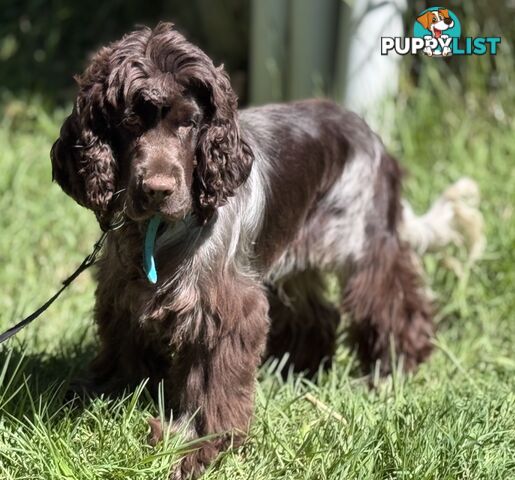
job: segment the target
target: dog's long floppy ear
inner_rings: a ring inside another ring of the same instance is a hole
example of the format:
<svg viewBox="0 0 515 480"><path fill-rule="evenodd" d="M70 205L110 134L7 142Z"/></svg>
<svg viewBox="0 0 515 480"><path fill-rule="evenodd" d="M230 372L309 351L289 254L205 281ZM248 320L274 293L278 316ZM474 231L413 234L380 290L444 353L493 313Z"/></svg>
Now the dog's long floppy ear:
<svg viewBox="0 0 515 480"><path fill-rule="evenodd" d="M432 23L433 17L433 13L431 12L427 12L417 18L417 20L425 29L429 30L429 28Z"/></svg>
<svg viewBox="0 0 515 480"><path fill-rule="evenodd" d="M223 205L230 196L234 195L235 191L248 177L252 168L253 156L251 149L242 138L238 121L237 98L230 84L229 78L222 66L213 69L213 78L205 82L208 92L211 108L210 117L207 123L201 130L197 151L197 163L194 175L194 191L203 220L207 220L219 206Z"/></svg>
<svg viewBox="0 0 515 480"><path fill-rule="evenodd" d="M445 18L449 18L449 13L448 9L440 9L438 10L441 15Z"/></svg>
<svg viewBox="0 0 515 480"><path fill-rule="evenodd" d="M107 140L105 120L102 115L103 97L103 88L99 78L93 79L87 70L83 77L77 79L81 88L73 110L62 126L59 137L54 144L51 150L52 172L53 179L61 186L63 190L80 204L94 211L99 221L103 227L109 211L109 206L115 190L117 167L111 148ZM91 80L84 83L84 79Z"/></svg>

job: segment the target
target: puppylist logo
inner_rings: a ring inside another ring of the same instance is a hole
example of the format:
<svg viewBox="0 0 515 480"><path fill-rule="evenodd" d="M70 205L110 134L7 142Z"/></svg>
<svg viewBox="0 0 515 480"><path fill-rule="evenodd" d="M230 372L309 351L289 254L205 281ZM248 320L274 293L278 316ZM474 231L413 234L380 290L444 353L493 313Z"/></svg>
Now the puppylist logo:
<svg viewBox="0 0 515 480"><path fill-rule="evenodd" d="M381 55L388 55L392 52L402 55L410 54L415 55L421 52L430 57L448 57L452 55L496 55L501 39L500 37L464 37L461 41L461 24L457 16L451 10L440 7L432 7L423 11L417 17L413 29L413 37L381 37Z"/></svg>

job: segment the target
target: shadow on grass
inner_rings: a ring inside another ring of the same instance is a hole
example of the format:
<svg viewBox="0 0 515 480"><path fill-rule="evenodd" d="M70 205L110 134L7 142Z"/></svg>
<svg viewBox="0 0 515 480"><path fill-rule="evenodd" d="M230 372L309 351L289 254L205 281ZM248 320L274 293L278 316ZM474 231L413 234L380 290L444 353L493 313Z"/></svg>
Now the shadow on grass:
<svg viewBox="0 0 515 480"><path fill-rule="evenodd" d="M88 367L95 354L95 344L81 342L70 346L63 347L51 353L29 353L24 345L19 344L9 348L5 345L0 351L0 414L20 419L24 418L30 420L36 415L45 414L45 418L54 419L60 418L59 412L66 410L66 416L77 416L92 402L99 397L78 388L88 378ZM108 398L121 398L125 392L121 392Z"/></svg>
<svg viewBox="0 0 515 480"><path fill-rule="evenodd" d="M135 392L139 387L128 387L124 390L104 396L95 393L94 389L88 387L88 378L89 366L95 355L97 346L95 342L82 338L70 345L63 345L51 352L31 352L27 346L15 341L0 347L0 416L8 416L29 423L37 416L43 416L53 425L65 416L72 419L76 418L100 397L106 400L120 400ZM310 383L320 383L329 370L337 367L333 362L322 362L316 374L308 375L304 372L294 372L286 357L279 359L268 358L261 367L258 378L262 380L267 376L280 377L286 382L289 378L300 380L304 378ZM359 363L350 353L344 371L358 383L367 383L368 376L364 373ZM156 407L157 394L145 386L142 396L138 396L137 402L143 409L147 409L151 403ZM353 351L344 327L338 334L337 344L342 345L345 350Z"/></svg>

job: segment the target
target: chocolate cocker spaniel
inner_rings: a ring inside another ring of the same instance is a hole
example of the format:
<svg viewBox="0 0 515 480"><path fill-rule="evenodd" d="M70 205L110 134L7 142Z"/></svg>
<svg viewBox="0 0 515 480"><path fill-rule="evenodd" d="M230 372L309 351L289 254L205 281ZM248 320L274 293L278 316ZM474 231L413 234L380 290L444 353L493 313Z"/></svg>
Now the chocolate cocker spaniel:
<svg viewBox="0 0 515 480"><path fill-rule="evenodd" d="M54 180L76 201L95 212L101 227L107 231L114 218L124 215L123 227L109 232L98 270L95 315L101 347L92 367L98 391L112 391L148 378L152 386L164 380L166 407L174 413L170 428L183 430L191 439L211 435L172 472L173 478L196 476L226 447L242 443L251 421L257 369L265 354L281 357L288 352L291 367L314 374L322 363L329 364L334 348L341 309L350 315L350 334L365 368L377 368L385 375L391 370L393 350L409 371L431 353L432 319L409 244L400 239L399 226L403 216L400 198L401 172L397 163L385 150L382 142L359 117L326 100L308 100L237 111L237 100L223 67L215 67L209 57L175 30L172 24L161 23L154 29L140 28L97 52L85 72L77 78L79 92L72 113L66 120L51 153ZM324 273L333 272L342 282L342 302L337 309L324 296ZM152 441L159 441L159 425L152 421Z"/></svg>

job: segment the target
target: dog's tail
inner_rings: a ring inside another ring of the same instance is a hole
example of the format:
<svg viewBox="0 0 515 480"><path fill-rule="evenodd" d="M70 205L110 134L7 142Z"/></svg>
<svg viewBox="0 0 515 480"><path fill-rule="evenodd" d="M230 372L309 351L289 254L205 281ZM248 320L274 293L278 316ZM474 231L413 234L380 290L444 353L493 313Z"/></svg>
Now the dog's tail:
<svg viewBox="0 0 515 480"><path fill-rule="evenodd" d="M473 262L480 258L486 246L486 240L484 234L484 219L479 209L480 195L477 183L469 178L463 177L446 189L425 214L417 216L407 201L403 200L403 216L400 230L402 238L409 243L419 255L429 252L440 251L452 244L463 246L467 249L469 261Z"/></svg>

